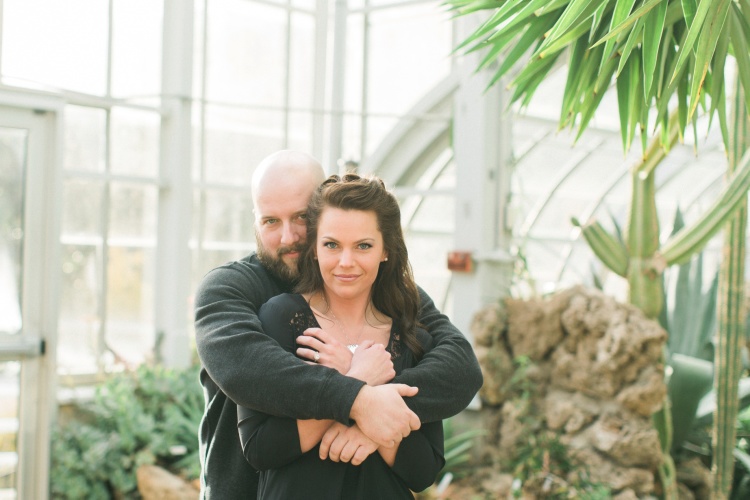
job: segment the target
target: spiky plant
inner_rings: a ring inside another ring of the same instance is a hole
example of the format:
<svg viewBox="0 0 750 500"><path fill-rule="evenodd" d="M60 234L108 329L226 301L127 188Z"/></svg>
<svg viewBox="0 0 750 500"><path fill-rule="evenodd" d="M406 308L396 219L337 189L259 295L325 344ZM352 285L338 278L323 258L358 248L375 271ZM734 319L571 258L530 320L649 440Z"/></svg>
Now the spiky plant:
<svg viewBox="0 0 750 500"><path fill-rule="evenodd" d="M747 195L750 184L750 156L742 150L736 156L724 191L701 217L662 244L659 240L659 222L656 206L655 170L671 149L684 135L689 123L696 127L699 110L718 121L727 151L731 151L724 66L730 56L735 62L745 115L750 109L750 0L447 0L447 4L458 16L489 10L487 18L458 49L485 52L480 68L496 68L492 84L498 82L514 68L520 68L509 82L512 103L528 104L539 86L561 58L566 58L568 73L560 114L560 127L577 128L579 138L593 117L607 89L615 82L619 111L623 149L627 151L638 136L644 155L631 169L632 194L625 244L620 242L596 221L584 221L583 235L602 262L629 281L629 300L655 319L662 309L662 272L667 266L687 261L732 218ZM660 434L664 460L659 472L665 498L677 498L673 461L669 453L671 438L669 400L653 418Z"/></svg>

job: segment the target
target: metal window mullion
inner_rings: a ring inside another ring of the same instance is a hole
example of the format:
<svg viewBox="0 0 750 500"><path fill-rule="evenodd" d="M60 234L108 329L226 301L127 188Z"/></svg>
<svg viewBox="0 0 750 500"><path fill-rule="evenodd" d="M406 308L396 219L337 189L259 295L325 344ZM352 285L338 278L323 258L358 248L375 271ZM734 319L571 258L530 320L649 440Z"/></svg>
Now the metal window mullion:
<svg viewBox="0 0 750 500"><path fill-rule="evenodd" d="M102 216L100 220L100 230L102 237L101 252L102 250L102 266L100 279L99 308L100 324L97 338L96 353L96 362L98 374L104 374L103 355L105 351L106 339L108 283L109 237L112 180L105 180L101 211ZM105 170L107 173L111 173L111 110L107 110L105 126L105 159L106 157Z"/></svg>
<svg viewBox="0 0 750 500"><path fill-rule="evenodd" d="M346 43L348 8L347 0L335 0L333 48L331 105L330 145L326 164L336 166L341 156L343 129L343 115L345 84Z"/></svg>
<svg viewBox="0 0 750 500"><path fill-rule="evenodd" d="M109 0L108 19L108 37L107 42L108 46L107 48L108 52L106 72L106 97L112 97L112 71L113 65L112 61L114 52L113 43L114 13L113 14L114 6L114 0Z"/></svg>
<svg viewBox="0 0 750 500"><path fill-rule="evenodd" d="M204 11L202 28L203 32L202 37L203 41L202 54L200 109L200 130L199 139L200 143L199 176L199 193L197 210L193 210L197 215L196 225L197 223L194 262L202 264L204 251L205 223L206 190L209 185L206 179L206 160L207 156L206 149L206 120L207 98L207 80L208 34L208 25L209 15L208 0L204 0Z"/></svg>
<svg viewBox="0 0 750 500"><path fill-rule="evenodd" d="M286 19L285 47L284 92L283 129L283 142L284 148L288 148L290 141L290 109L291 89L290 78L291 74L292 30L292 13L291 4L292 0L287 0Z"/></svg>
<svg viewBox="0 0 750 500"><path fill-rule="evenodd" d="M368 105L369 95L369 84L370 38L370 31L369 12L363 13L363 53L362 80L361 115L360 119L361 123L360 152L358 160L361 162L363 158L367 158L368 113L369 109ZM369 0L365 0L365 7L369 7Z"/></svg>
<svg viewBox="0 0 750 500"><path fill-rule="evenodd" d="M314 57L312 106L311 110L312 116L312 126L311 135L313 156L323 161L324 141L324 133L326 121L325 101L326 95L327 56L328 38L327 26L328 22L328 0L316 0L316 7L314 15L315 25L314 44L315 42Z"/></svg>

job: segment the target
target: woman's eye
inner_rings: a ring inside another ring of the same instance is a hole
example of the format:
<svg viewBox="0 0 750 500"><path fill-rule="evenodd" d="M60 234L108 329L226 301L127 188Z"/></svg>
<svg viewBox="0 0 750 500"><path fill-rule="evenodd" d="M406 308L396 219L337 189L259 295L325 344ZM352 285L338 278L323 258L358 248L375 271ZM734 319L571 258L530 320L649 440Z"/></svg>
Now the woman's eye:
<svg viewBox="0 0 750 500"><path fill-rule="evenodd" d="M336 247L336 243L334 242L326 242L322 245L326 248L333 249L337 248Z"/></svg>
<svg viewBox="0 0 750 500"><path fill-rule="evenodd" d="M366 250L372 247L372 245L368 243L360 243L357 247L361 250Z"/></svg>

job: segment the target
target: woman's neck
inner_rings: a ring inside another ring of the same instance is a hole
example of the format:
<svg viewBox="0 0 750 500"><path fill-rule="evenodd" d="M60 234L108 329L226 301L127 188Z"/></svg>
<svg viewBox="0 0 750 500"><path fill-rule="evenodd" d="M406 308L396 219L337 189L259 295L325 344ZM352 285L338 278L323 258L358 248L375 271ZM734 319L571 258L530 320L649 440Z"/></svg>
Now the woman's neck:
<svg viewBox="0 0 750 500"><path fill-rule="evenodd" d="M353 327L365 324L369 324L375 326L383 321L382 314L378 314L371 302L371 298L369 294L350 298L344 298L328 292L326 290L313 293L308 299L310 305L324 315L329 316L344 327Z"/></svg>

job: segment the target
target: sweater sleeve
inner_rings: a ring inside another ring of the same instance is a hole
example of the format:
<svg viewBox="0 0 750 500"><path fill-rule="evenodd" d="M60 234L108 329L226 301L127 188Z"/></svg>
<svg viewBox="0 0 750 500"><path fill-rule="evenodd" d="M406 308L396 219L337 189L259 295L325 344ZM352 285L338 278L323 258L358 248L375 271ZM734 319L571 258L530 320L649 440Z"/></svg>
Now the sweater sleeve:
<svg viewBox="0 0 750 500"><path fill-rule="evenodd" d="M424 490L434 483L438 474L445 464L443 426L442 420L423 424L419 430L410 434L402 440L399 446L392 469L395 474L399 476L412 491L419 492Z"/></svg>
<svg viewBox="0 0 750 500"><path fill-rule="evenodd" d="M228 266L217 268L206 275L199 286L195 297L195 323L197 352L205 371L218 388L239 405L274 415L304 419L333 419L348 424L352 404L364 382L344 376L333 370L318 365L309 365L283 349L263 332L258 315L259 307L279 291L261 269L255 269L249 264L246 269Z"/></svg>
<svg viewBox="0 0 750 500"><path fill-rule="evenodd" d="M405 399L407 404L420 418L424 422L432 422L450 417L464 410L484 382L480 367L473 349L469 341L449 320L446 316L438 311L430 297L420 288L421 303L419 321L432 337L434 347L426 353L416 366L405 370L392 381L419 387L418 395Z"/></svg>

